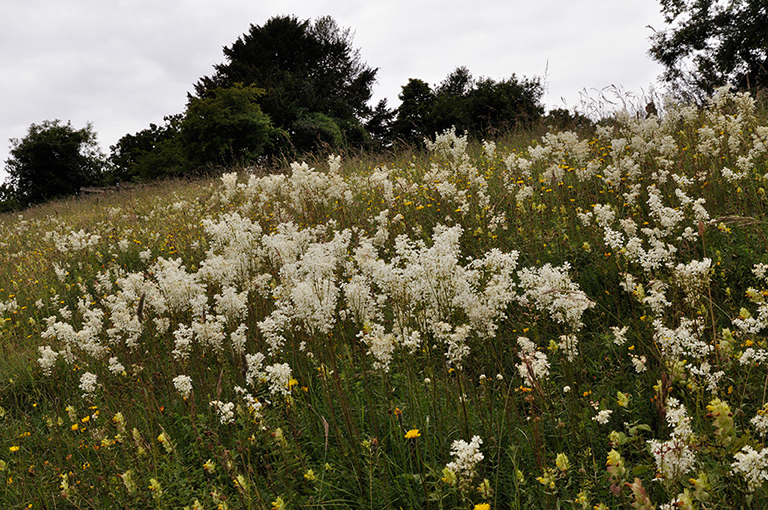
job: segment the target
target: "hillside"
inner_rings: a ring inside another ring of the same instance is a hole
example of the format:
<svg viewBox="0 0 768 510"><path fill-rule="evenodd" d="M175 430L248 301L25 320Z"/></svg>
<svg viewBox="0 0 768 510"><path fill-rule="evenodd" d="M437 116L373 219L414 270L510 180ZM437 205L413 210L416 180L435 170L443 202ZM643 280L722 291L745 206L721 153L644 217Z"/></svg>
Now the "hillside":
<svg viewBox="0 0 768 510"><path fill-rule="evenodd" d="M512 136L475 145L450 130L427 143L427 152L401 153L385 161L338 158L290 165L282 174L230 173L211 181L173 181L103 196L53 203L0 219L0 343L1 505L5 508L556 508L696 508L757 507L768 498L768 451L762 448L768 425L768 303L768 116L751 96L720 91L705 109L670 104L659 118L623 114L587 133L557 131L521 144Z"/></svg>

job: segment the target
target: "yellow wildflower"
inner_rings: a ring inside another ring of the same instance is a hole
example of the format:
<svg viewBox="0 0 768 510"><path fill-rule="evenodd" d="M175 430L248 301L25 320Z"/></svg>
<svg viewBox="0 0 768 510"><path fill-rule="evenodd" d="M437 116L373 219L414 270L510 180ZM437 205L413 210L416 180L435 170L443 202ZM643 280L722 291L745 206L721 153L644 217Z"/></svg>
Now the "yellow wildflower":
<svg viewBox="0 0 768 510"><path fill-rule="evenodd" d="M404 437L407 439L411 439L419 437L421 436L419 429L411 429L406 433Z"/></svg>

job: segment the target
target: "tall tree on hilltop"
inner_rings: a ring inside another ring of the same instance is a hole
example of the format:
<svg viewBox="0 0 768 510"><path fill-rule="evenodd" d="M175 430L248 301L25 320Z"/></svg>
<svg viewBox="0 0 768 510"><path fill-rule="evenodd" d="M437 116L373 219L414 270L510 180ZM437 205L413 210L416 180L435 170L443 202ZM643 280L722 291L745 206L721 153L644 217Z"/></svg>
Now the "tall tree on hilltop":
<svg viewBox="0 0 768 510"><path fill-rule="evenodd" d="M243 35L233 44L223 50L226 62L215 66L215 74L199 80L195 87L197 98L204 98L217 88L229 88L238 83L256 86L265 90L265 94L259 102L263 112L269 116L274 125L287 131L291 136L298 130L304 135L314 130L328 140L334 140L334 127L329 125L329 120L339 129L347 140L361 139L363 120L372 113L367 103L371 98L376 72L361 60L359 51L352 46L352 34L350 30L340 28L331 17L322 17L312 22L291 16L272 17L262 26L251 25L249 32ZM301 140L300 150L313 148L311 143Z"/></svg>
<svg viewBox="0 0 768 510"><path fill-rule="evenodd" d="M675 92L684 98L696 100L700 102L718 86L731 85L743 89L755 88L768 86L768 5L765 0L660 0L665 22L670 27L662 31L656 31L651 37L652 44L649 55L665 67L663 79L670 84Z"/></svg>
<svg viewBox="0 0 768 510"><path fill-rule="evenodd" d="M50 121L46 120L41 124L31 124L24 139L11 139L11 151L5 167L10 177L10 183L18 205L24 207L60 197L78 193L81 187L101 183L104 157L99 148L93 128L91 124L81 129L75 129L70 122L63 124L58 120Z"/></svg>

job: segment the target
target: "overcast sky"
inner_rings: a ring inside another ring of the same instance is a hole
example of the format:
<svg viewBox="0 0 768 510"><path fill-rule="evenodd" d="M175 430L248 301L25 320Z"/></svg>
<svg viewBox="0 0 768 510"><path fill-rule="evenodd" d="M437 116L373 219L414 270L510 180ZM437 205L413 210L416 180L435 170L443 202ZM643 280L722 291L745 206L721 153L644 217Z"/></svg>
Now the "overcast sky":
<svg viewBox="0 0 768 510"><path fill-rule="evenodd" d="M657 0L290 0L3 0L0 6L0 180L4 180L11 138L23 138L31 124L54 119L71 122L78 129L91 122L105 153L123 136L163 122L163 116L182 112L196 79L212 73L212 66L223 61L222 47L230 45L252 25L260 25L273 16L290 14L306 20L328 15L355 32L354 42L365 62L378 70L373 99L387 98L391 108L399 104L397 96L410 77L436 85L458 66L466 66L474 76L499 80L510 76L546 78L546 107L577 107L585 90L594 98L596 91L612 85L637 94L649 92L662 69L647 56L652 30L664 28Z"/></svg>

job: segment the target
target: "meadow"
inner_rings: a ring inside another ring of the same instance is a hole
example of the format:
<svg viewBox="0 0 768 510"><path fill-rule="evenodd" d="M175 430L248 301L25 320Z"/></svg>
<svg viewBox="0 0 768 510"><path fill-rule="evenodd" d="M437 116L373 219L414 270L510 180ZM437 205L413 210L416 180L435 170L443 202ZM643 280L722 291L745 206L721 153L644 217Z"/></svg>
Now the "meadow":
<svg viewBox="0 0 768 510"><path fill-rule="evenodd" d="M246 169L206 181L170 181L102 196L61 201L0 218L0 506L4 508L333 509L658 508L763 508L768 500L768 399L768 110L751 96L720 90L704 108L668 103L659 117L620 113L585 132L552 131L537 137L509 136L474 144L450 130L426 142L426 148L371 159L353 155L293 163L274 175Z"/></svg>

